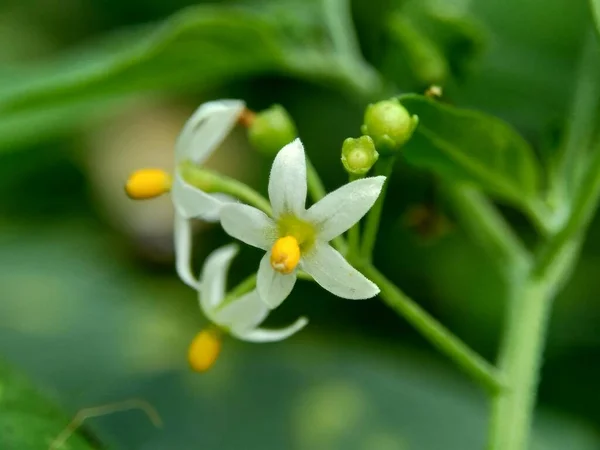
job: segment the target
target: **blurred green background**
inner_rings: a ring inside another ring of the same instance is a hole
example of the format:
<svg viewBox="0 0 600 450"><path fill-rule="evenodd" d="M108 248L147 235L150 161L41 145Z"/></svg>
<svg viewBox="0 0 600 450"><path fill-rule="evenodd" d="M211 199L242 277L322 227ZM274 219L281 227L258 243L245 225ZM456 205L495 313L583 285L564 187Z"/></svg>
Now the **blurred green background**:
<svg viewBox="0 0 600 450"><path fill-rule="evenodd" d="M346 12L345 2L312 0L225 2L196 6L186 0L3 0L0 11L0 356L27 376L66 412L46 426L43 439L35 440L34 425L46 417L38 405L6 400L6 392L18 392L5 376L0 381L0 430L8 450L46 449L53 428L56 436L80 408L135 397L146 399L158 409L166 426L157 431L139 411L93 419L88 425L93 448L165 450L262 449L468 450L484 448L487 408L485 396L378 299L350 303L303 282L267 322L282 325L301 314L310 317L309 327L289 340L278 344L251 345L227 340L217 365L208 374L194 374L187 368L186 351L191 338L204 325L194 293L175 278L170 198L135 203L125 197L122 187L128 173L143 166L172 167L173 143L184 121L200 102L219 98L242 98L255 111L280 102L294 116L307 151L330 190L347 181L339 159L342 139L358 135L365 104L381 95L424 90L431 82L444 85L446 101L498 115L519 129L545 159L563 132L583 41L593 28L588 3L563 0L354 0ZM399 162L391 184L375 257L379 268L442 322L487 358L494 359L503 316L502 285L485 255L455 223L434 178ZM600 449L600 335L599 270L600 224L595 223L573 278L556 303L541 385L534 449ZM270 161L252 152L242 129L236 131L209 163L265 192ZM229 239L217 225L197 224L195 264L198 269L208 253ZM352 13L363 59L328 35L332 28L346 27L344 12ZM232 284L256 269L260 252L244 248L231 273ZM523 217L508 208L505 214L526 237L531 231Z"/></svg>

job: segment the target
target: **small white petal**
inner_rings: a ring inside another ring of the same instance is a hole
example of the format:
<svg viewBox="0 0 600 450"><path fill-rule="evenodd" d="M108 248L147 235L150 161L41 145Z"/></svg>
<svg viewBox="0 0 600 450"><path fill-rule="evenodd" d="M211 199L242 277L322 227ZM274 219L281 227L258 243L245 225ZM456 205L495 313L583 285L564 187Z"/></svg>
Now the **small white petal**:
<svg viewBox="0 0 600 450"><path fill-rule="evenodd" d="M253 342L272 342L284 340L297 332L303 328L308 324L308 319L301 317L295 322L286 328L272 330L268 329L257 328L240 333L235 333L232 331L233 335L242 340Z"/></svg>
<svg viewBox="0 0 600 450"><path fill-rule="evenodd" d="M279 217L283 214L289 213L300 216L304 213L307 193L306 163L303 145L299 139L295 140L281 149L275 158L271 169L268 190L269 196L273 210L274 217Z"/></svg>
<svg viewBox="0 0 600 450"><path fill-rule="evenodd" d="M373 205L378 197L385 181L385 176L377 176L354 181L345 185L330 193L307 210L305 218L316 226L320 239L328 241L345 232L363 217Z"/></svg>
<svg viewBox="0 0 600 450"><path fill-rule="evenodd" d="M219 213L224 203L220 200L218 196L208 194L186 183L179 174L176 173L173 182L171 190L171 197L176 210L180 214L188 218L198 218L207 221L219 221Z"/></svg>
<svg viewBox="0 0 600 450"><path fill-rule="evenodd" d="M201 308L204 312L211 320L215 320L214 310L221 303L225 296L227 273L232 260L238 252L238 247L234 244L229 244L218 249L212 252L207 258L202 269L200 276L199 299Z"/></svg>
<svg viewBox="0 0 600 450"><path fill-rule="evenodd" d="M263 301L261 301L255 289L249 293L242 296L236 299L230 303L215 311L215 322L226 327L231 328L232 332L237 332L242 333L247 330L256 328L268 315L269 309Z"/></svg>
<svg viewBox="0 0 600 450"><path fill-rule="evenodd" d="M337 296L348 299L365 299L373 297L379 293L379 288L348 263L342 255L325 242L317 242L314 247L310 252L303 256L301 261L302 269L311 275L317 283L330 292Z"/></svg>
<svg viewBox="0 0 600 450"><path fill-rule="evenodd" d="M270 248L276 239L276 227L274 222L263 212L251 206L240 204L225 204L220 211L221 224L224 230L231 236L253 246L266 250Z"/></svg>
<svg viewBox="0 0 600 450"><path fill-rule="evenodd" d="M257 276L257 290L261 299L272 309L280 305L291 292L296 282L296 273L286 274L281 274L273 269L270 262L271 251L269 250L261 260Z"/></svg>
<svg viewBox="0 0 600 450"><path fill-rule="evenodd" d="M174 228L174 244L176 263L176 269L178 274L182 281L192 288L197 289L198 287L198 282L192 272L191 267L192 237L191 221L175 211Z"/></svg>
<svg viewBox="0 0 600 450"><path fill-rule="evenodd" d="M203 103L186 122L177 140L175 158L176 164L189 159L198 165L206 160L227 136L236 123L245 106L244 102L237 100L220 100Z"/></svg>

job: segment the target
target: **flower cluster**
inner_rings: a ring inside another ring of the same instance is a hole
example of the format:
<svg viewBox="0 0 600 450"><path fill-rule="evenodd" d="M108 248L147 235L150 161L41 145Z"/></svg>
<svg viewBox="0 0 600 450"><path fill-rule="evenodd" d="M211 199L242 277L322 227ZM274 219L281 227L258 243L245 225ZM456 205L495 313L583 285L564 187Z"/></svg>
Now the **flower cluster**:
<svg viewBox="0 0 600 450"><path fill-rule="evenodd" d="M126 192L131 198L142 199L154 197L170 191L175 211L174 236L177 272L181 279L198 292L200 308L214 326L197 334L189 349L189 362L194 370L203 371L212 366L220 350L220 337L223 332L242 340L254 342L280 341L302 329L308 322L302 317L288 327L278 330L269 330L258 327L271 310L279 306L291 293L299 275L312 280L334 295L348 299L368 299L378 294L379 288L348 262L345 256L329 243L354 226L372 207L380 194L385 180L383 176L356 179L328 194L307 208L307 164L303 146L287 113L280 107L272 108L261 114L251 113L240 100L221 100L202 104L184 126L176 144L174 174L170 175L158 169L145 169L135 172L126 183ZM280 146L273 161L268 184L269 201L262 210L239 199L227 196L227 190L209 189L201 182L185 175L191 170L201 171L203 162L216 150L236 123L248 125L251 142L262 144L272 154L275 145ZM191 219L219 222L229 235L249 245L265 251L251 286L242 292L226 293L227 273L231 262L238 250L235 244L227 245L214 251L205 262L199 277L194 276L191 265L192 232ZM376 152L370 163L376 162Z"/></svg>

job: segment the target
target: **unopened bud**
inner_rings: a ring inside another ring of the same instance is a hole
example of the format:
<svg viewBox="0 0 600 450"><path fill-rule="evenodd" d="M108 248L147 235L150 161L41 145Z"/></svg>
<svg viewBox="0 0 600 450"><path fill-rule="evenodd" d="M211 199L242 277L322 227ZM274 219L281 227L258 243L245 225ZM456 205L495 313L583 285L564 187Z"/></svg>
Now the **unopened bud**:
<svg viewBox="0 0 600 450"><path fill-rule="evenodd" d="M346 171L350 174L360 176L366 175L378 159L379 155L375 147L375 145L371 137L367 136L362 136L358 138L347 138L343 143L341 160Z"/></svg>
<svg viewBox="0 0 600 450"><path fill-rule="evenodd" d="M191 342L188 352L188 361L191 368L197 372L204 372L210 369L216 361L219 355L221 347L221 338L220 340L219 330L210 329L199 332Z"/></svg>
<svg viewBox="0 0 600 450"><path fill-rule="evenodd" d="M138 200L148 199L157 197L169 191L171 187L172 180L170 175L161 169L141 169L131 174L125 186L125 191L130 198Z"/></svg>
<svg viewBox="0 0 600 450"><path fill-rule="evenodd" d="M251 145L258 151L267 155L274 156L283 147L293 141L297 136L297 129L292 119L285 109L279 105L274 105L269 108L261 112L257 113L249 127L248 135Z"/></svg>
<svg viewBox="0 0 600 450"><path fill-rule="evenodd" d="M398 151L405 142L409 140L418 123L418 117L410 114L397 99L393 98L368 105L365 112L364 123L361 128L362 133L368 135L372 138L379 153L384 156L390 155Z"/></svg>

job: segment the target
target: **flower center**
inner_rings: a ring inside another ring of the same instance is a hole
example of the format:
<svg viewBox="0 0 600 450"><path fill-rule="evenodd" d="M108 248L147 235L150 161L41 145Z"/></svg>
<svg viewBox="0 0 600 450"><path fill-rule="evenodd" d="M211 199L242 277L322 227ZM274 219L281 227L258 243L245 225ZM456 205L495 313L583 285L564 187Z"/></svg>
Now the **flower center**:
<svg viewBox="0 0 600 450"><path fill-rule="evenodd" d="M273 269L283 274L290 274L297 266L300 259L300 247L296 238L292 236L286 236L278 239L274 244L271 250L270 262Z"/></svg>
<svg viewBox="0 0 600 450"><path fill-rule="evenodd" d="M219 331L211 328L202 331L197 334L191 343L188 352L188 361L192 369L197 372L204 372L211 368L217 360L221 347L221 341Z"/></svg>
<svg viewBox="0 0 600 450"><path fill-rule="evenodd" d="M157 197L169 191L170 192L172 180L170 175L161 169L140 169L131 174L127 181L125 188L127 195L131 198L137 200L142 200Z"/></svg>

